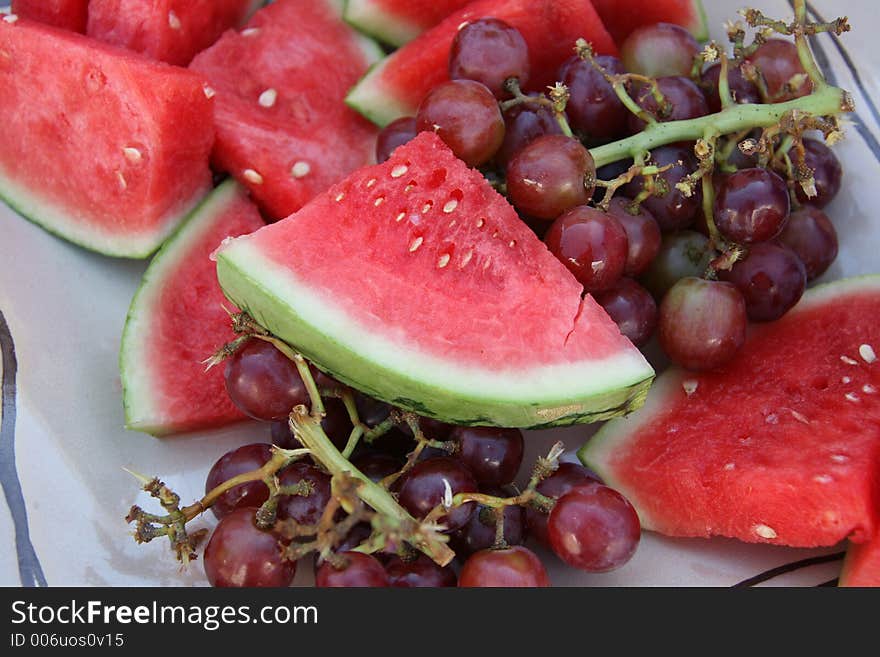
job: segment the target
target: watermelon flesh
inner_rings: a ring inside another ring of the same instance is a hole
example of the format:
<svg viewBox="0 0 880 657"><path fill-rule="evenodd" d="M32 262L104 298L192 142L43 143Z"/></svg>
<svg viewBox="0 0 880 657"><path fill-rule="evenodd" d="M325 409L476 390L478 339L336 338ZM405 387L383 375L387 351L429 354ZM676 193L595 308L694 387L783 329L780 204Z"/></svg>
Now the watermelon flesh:
<svg viewBox="0 0 880 657"><path fill-rule="evenodd" d="M22 19L12 22L0 21L0 113L5 123L0 135L0 196L23 215L60 236L91 249L115 256L145 257L155 250L212 186L209 156L213 139L212 108L201 79L189 71L149 61L72 33Z"/></svg>
<svg viewBox="0 0 880 657"><path fill-rule="evenodd" d="M415 38L423 32L437 24L450 14L465 7L472 0L347 0L344 15L346 20L360 30L394 46L401 46Z"/></svg>
<svg viewBox="0 0 880 657"><path fill-rule="evenodd" d="M728 536L751 542L775 543L798 547L829 546L849 537L854 542L864 541L876 533L880 495L880 365L872 349L880 345L880 275L837 282L808 291L798 306L777 322L755 327L735 361L717 371L697 374L672 369L660 376L643 409L628 419L611 422L581 449L580 458L630 499L638 511L644 527L673 536Z"/></svg>
<svg viewBox="0 0 880 657"><path fill-rule="evenodd" d="M360 36L341 20L338 7L328 0L305 3L298 0L280 0L257 12L244 30L227 32L216 44L196 57L190 68L207 77L216 95L215 117L217 139L213 153L214 163L244 184L270 217L280 219L299 209L314 196L359 167L374 161L376 130L343 103L346 92L381 54L376 44Z"/></svg>
<svg viewBox="0 0 880 657"><path fill-rule="evenodd" d="M622 43L630 33L640 27L661 22L676 24L688 29L698 40L708 39L708 26L701 0L653 0L649 2L642 0L592 0L593 5L600 16L608 31L618 44Z"/></svg>
<svg viewBox="0 0 880 657"><path fill-rule="evenodd" d="M421 133L380 165L360 169L289 218L226 244L218 252L218 278L226 295L268 329L303 352L316 365L363 392L409 410L459 424L494 424L508 426L552 426L615 416L640 404L654 371L590 296L581 298L582 288L477 171L468 168L432 133Z"/></svg>
<svg viewBox="0 0 880 657"><path fill-rule="evenodd" d="M352 90L346 99L349 104L375 123L383 126L400 117L414 115L421 101L430 89L448 79L448 58L452 41L462 23L485 17L493 17L507 22L519 30L529 46L530 68L529 89L542 90L556 81L559 65L572 55L575 42L580 36L591 42L599 54L617 54L616 46L588 0L478 0L449 16L437 25L387 57L370 71Z"/></svg>
<svg viewBox="0 0 880 657"><path fill-rule="evenodd" d="M230 307L217 282L211 255L223 239L253 232L264 225L258 210L241 187L231 180L219 186L194 212L176 234L169 239L151 263L132 302L122 338L120 364L127 428L159 435L210 428L245 419L226 395L222 366L207 371L203 361L235 337L224 305Z"/></svg>
<svg viewBox="0 0 880 657"><path fill-rule="evenodd" d="M89 0L12 0L11 7L11 12L20 17L40 22L45 24L83 34L86 30L88 16Z"/></svg>
<svg viewBox="0 0 880 657"><path fill-rule="evenodd" d="M880 587L880 535L875 535L871 541L860 543L852 543L848 548L839 580L839 587Z"/></svg>
<svg viewBox="0 0 880 657"><path fill-rule="evenodd" d="M155 0L146 3L142 0L91 0L88 11L88 25L87 32L90 37L139 52L151 58L185 67L197 53L214 43L226 29L242 24L263 3L257 0Z"/></svg>

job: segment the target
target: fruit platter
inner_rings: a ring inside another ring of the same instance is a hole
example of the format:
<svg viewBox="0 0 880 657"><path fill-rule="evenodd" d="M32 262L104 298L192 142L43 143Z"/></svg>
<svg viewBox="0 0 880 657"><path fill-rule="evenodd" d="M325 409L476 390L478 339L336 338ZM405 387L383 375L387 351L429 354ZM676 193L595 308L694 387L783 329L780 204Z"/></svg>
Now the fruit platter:
<svg viewBox="0 0 880 657"><path fill-rule="evenodd" d="M0 371L3 395L0 422L0 584L16 586L433 587L656 586L880 586L880 280L878 52L870 40L880 25L867 2L680 0L387 0L255 1L13 0L0 14Z"/></svg>

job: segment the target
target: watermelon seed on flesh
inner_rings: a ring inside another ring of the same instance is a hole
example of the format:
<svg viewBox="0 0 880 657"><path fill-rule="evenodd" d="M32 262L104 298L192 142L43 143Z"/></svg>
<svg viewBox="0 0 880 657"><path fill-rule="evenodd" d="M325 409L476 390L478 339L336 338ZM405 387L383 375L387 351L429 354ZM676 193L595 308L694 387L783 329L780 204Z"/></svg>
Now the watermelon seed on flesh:
<svg viewBox="0 0 880 657"><path fill-rule="evenodd" d="M582 297L582 287L537 238L479 172L468 168L432 133L422 133L380 165L362 168L285 220L223 245L217 256L218 279L227 297L264 327L299 350L318 367L367 394L402 408L453 423L532 427L581 423L618 416L640 406L654 373L647 362L590 296Z"/></svg>

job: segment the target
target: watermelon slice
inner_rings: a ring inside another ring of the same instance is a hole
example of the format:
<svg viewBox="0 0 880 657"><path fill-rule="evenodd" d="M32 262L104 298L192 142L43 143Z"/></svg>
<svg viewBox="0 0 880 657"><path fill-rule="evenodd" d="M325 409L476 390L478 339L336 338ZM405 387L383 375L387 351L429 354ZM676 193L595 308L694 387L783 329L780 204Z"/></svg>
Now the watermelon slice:
<svg viewBox="0 0 880 657"><path fill-rule="evenodd" d="M705 40L709 38L706 16L701 0L652 0L648 3L644 0L591 0L594 6L609 32L618 44L622 43L631 32L640 27L660 22L677 24L687 29L699 40Z"/></svg>
<svg viewBox="0 0 880 657"><path fill-rule="evenodd" d="M629 418L609 423L580 450L581 459L630 499L638 511L644 527L673 536L725 536L747 541L804 547L833 545L847 537L862 543L876 532L880 494L880 361L876 360L874 346L880 349L880 275L835 282L809 291L795 308L777 322L756 327L733 363L715 372L695 374L673 369L661 375L642 410Z"/></svg>
<svg viewBox="0 0 880 657"><path fill-rule="evenodd" d="M880 535L876 535L872 540L861 544L854 543L850 545L845 558L839 581L839 587L880 587Z"/></svg>
<svg viewBox="0 0 880 657"><path fill-rule="evenodd" d="M225 245L218 253L218 277L226 295L272 332L297 347L319 367L368 394L407 409L458 424L492 424L524 427L576 423L618 415L639 405L654 374L650 366L591 297L581 298L582 288L481 175L457 159L435 134L423 132L380 165L361 169L320 196L292 217Z"/></svg>
<svg viewBox="0 0 880 657"><path fill-rule="evenodd" d="M41 22L45 24L83 34L86 30L88 14L89 0L12 0L11 7L11 12L19 17Z"/></svg>
<svg viewBox="0 0 880 657"><path fill-rule="evenodd" d="M4 122L0 137L0 196L23 215L68 240L110 255L144 258L154 251L211 188L209 155L213 139L212 110L201 79L189 71L149 61L71 33L22 19L0 22L0 114Z"/></svg>
<svg viewBox="0 0 880 657"><path fill-rule="evenodd" d="M226 29L243 24L252 13L263 4L261 0L162 0L147 2L140 0L91 0L88 10L88 35L99 40L133 50L154 59L186 67L196 54L214 43Z"/></svg>
<svg viewBox="0 0 880 657"><path fill-rule="evenodd" d="M272 218L283 218L302 207L308 200L357 168L374 161L376 129L344 104L345 93L382 53L374 42L358 34L341 20L339 6L330 0L305 1L279 0L256 13L243 32L228 31L216 44L196 57L190 67L206 76L216 94L215 118L217 139L213 155L216 165L232 174L244 185Z"/></svg>
<svg viewBox="0 0 880 657"><path fill-rule="evenodd" d="M347 0L344 14L344 18L354 26L364 32L394 46L401 46L415 38L423 32L442 21L445 17L469 4L470 0Z"/></svg>
<svg viewBox="0 0 880 657"><path fill-rule="evenodd" d="M216 280L215 267L210 257L223 239L253 232L264 225L256 206L248 199L245 191L233 181L227 181L217 188L194 212L176 234L169 239L151 263L132 302L122 337L120 364L127 428L159 435L209 428L244 419L226 394L222 366L206 371L203 361L233 337L229 317L222 305L228 305Z"/></svg>
<svg viewBox="0 0 880 657"><path fill-rule="evenodd" d="M529 47L530 61L530 88L540 90L556 81L557 71L562 62L571 56L576 39L582 37L590 41L599 53L617 54L614 43L588 0L478 0L449 16L436 26L387 57L373 68L349 93L347 102L369 119L383 126L400 117L414 115L420 102L431 88L447 79L448 57L452 41L462 23L489 16L503 20L520 30Z"/></svg>

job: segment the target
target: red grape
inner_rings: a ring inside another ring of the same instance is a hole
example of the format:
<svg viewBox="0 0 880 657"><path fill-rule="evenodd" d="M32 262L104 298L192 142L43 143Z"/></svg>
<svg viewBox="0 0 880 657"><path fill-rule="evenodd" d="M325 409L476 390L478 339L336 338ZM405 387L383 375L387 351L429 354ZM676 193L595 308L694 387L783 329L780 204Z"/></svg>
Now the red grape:
<svg viewBox="0 0 880 657"><path fill-rule="evenodd" d="M417 132L415 117L402 117L390 123L381 130L377 136L376 149L376 159L377 163L381 163L387 160L395 149L399 146L408 142L416 136Z"/></svg>
<svg viewBox="0 0 880 657"><path fill-rule="evenodd" d="M836 258L838 251L838 240L836 231L831 221L822 210L809 206L804 207L792 213L778 241L792 250L805 265L807 280L811 281L822 275Z"/></svg>
<svg viewBox="0 0 880 657"><path fill-rule="evenodd" d="M740 67L734 62L730 62L728 68L728 83L733 101L738 104L760 103L761 98L757 87L743 75ZM709 111L714 113L722 110L718 86L719 84L721 67L720 63L714 63L703 71L701 79L701 85L707 100Z"/></svg>
<svg viewBox="0 0 880 657"><path fill-rule="evenodd" d="M697 168L697 161L690 146L681 144L673 144L656 148L652 151L649 163L660 167L672 165L670 169L658 174L657 178L663 180L666 188L662 194L657 194L660 189L655 189L655 194L644 200L643 205L654 217L663 232L670 232L686 228L692 224L702 204L702 190L699 185L689 197L675 187L679 182ZM623 190L627 196L635 197L642 190L644 182L643 177L638 177Z"/></svg>
<svg viewBox="0 0 880 657"><path fill-rule="evenodd" d="M549 578L542 563L533 552L522 546L513 546L508 548L483 550L470 556L463 566L459 575L458 587L546 587L550 585Z"/></svg>
<svg viewBox="0 0 880 657"><path fill-rule="evenodd" d="M510 78L518 78L521 87L528 83L529 65L528 46L519 31L503 21L493 18L482 18L468 23L458 31L452 42L449 58L449 76L451 80L463 79L472 80L483 84L499 99L510 95L504 88L504 82Z"/></svg>
<svg viewBox="0 0 880 657"><path fill-rule="evenodd" d="M329 561L325 561L319 566L315 576L315 586L320 587L343 587L347 588L364 587L386 587L390 584L388 576L382 564L374 557L364 553L348 551L339 553L338 557L345 560L345 565L339 569L333 566Z"/></svg>
<svg viewBox="0 0 880 657"><path fill-rule="evenodd" d="M495 156L495 160L499 165L506 167L513 156L536 138L546 135L562 134L560 126L550 108L543 106L526 103L522 103L509 108L503 113L506 127L504 139L501 146Z"/></svg>
<svg viewBox="0 0 880 657"><path fill-rule="evenodd" d="M606 572L620 567L630 560L637 548L640 538L640 526L639 519L632 505L618 492L600 483L576 487L558 499L548 518L548 532L550 544L554 552L570 566L591 572Z"/></svg>
<svg viewBox="0 0 880 657"><path fill-rule="evenodd" d="M489 427L456 427L449 438L458 444L456 456L468 469L480 486L497 486L509 483L514 479L522 463L524 444L522 432L518 429Z"/></svg>
<svg viewBox="0 0 880 657"><path fill-rule="evenodd" d="M806 77L798 55L796 46L793 42L781 39L770 39L758 47L748 59L759 71L763 76L766 83L768 93L772 102L781 102L808 95L812 90L812 82ZM787 89L787 85L797 76L804 76L802 84L795 89Z"/></svg>
<svg viewBox="0 0 880 657"><path fill-rule="evenodd" d="M699 43L687 30L677 25L666 23L657 23L638 28L629 34L621 46L621 57L627 71L656 78L666 76L690 76L695 57L700 51Z"/></svg>
<svg viewBox="0 0 880 657"><path fill-rule="evenodd" d="M611 202L607 212L619 221L626 232L628 248L624 276L637 276L647 268L658 254L661 243L661 234L659 226L651 213L641 204L636 208L637 214L631 214L632 201L622 197L614 197Z"/></svg>
<svg viewBox="0 0 880 657"><path fill-rule="evenodd" d="M247 415L258 420L269 421L286 419L295 406L308 403L309 398L305 386L294 363L271 344L259 339L251 339L225 362L225 384L228 395L237 408Z"/></svg>
<svg viewBox="0 0 880 657"><path fill-rule="evenodd" d="M653 297L646 289L630 278L622 278L615 286L603 292L595 293L594 298L605 310L618 326L622 334L632 341L637 346L643 346L653 334L657 323L657 307Z"/></svg>
<svg viewBox="0 0 880 657"><path fill-rule="evenodd" d="M490 548L494 545L496 536L496 526L494 509L479 505L467 524L452 534L451 539L451 545L459 557L468 556L478 551ZM524 528L525 518L525 512L522 507L515 505L504 506L503 516L504 520L504 541L509 545L517 545L523 543L525 536ZM510 493L502 489L486 488L482 492L499 497L509 497Z"/></svg>
<svg viewBox="0 0 880 657"><path fill-rule="evenodd" d="M553 219L572 207L585 204L590 200L595 183L595 166L591 154L578 140L561 135L546 135L534 139L514 156L507 166L507 192L512 203L520 211L537 218Z"/></svg>
<svg viewBox="0 0 880 657"><path fill-rule="evenodd" d="M814 139L805 138L803 141L805 149L805 163L813 172L813 178L817 194L813 197L808 197L799 183L795 189L799 201L822 209L835 198L841 188L842 168L839 160L830 148L822 142ZM797 162L796 155L792 152L791 157Z"/></svg>
<svg viewBox="0 0 880 657"><path fill-rule="evenodd" d="M279 499L277 510L277 516L279 520L292 520L301 525L314 525L318 523L331 496L331 479L330 475L303 461L297 461L288 466L279 474L279 483L283 486L293 486L304 480L310 484L312 489L310 495L292 495L284 496Z"/></svg>
<svg viewBox="0 0 880 657"><path fill-rule="evenodd" d="M662 348L672 361L689 370L707 370L720 366L732 359L744 342L747 323L745 302L741 293L733 284L721 281L709 281L689 276L677 282L664 297L659 309L659 338Z"/></svg>
<svg viewBox="0 0 880 657"><path fill-rule="evenodd" d="M470 80L451 80L434 87L420 103L416 116L418 132L433 131L446 143L456 156L471 166L476 167L491 159L502 143L505 131L504 121L495 98L486 86Z"/></svg>
<svg viewBox="0 0 880 657"><path fill-rule="evenodd" d="M544 240L549 250L569 269L589 293L609 289L620 279L626 266L628 250L627 235L621 224L614 216L583 204L568 211L554 222L545 236Z"/></svg>
<svg viewBox="0 0 880 657"><path fill-rule="evenodd" d="M235 476L258 469L271 459L272 453L270 444L255 443L242 446L225 454L215 462L208 474L204 491L208 493L219 485ZM261 481L253 481L238 485L223 493L211 507L214 514L218 519L228 515L238 508L261 506L269 498L269 488Z"/></svg>
<svg viewBox="0 0 880 657"><path fill-rule="evenodd" d="M341 399L331 397L323 398L325 416L321 422L322 428L333 444L340 450L344 448L353 428L345 405ZM287 420L272 422L271 429L272 443L284 449L292 449L301 448L302 446L291 431Z"/></svg>
<svg viewBox="0 0 880 657"><path fill-rule="evenodd" d="M563 462L558 467L551 475L541 481L536 488L537 492L547 497L557 499L575 487L581 485L599 481L595 474L580 464ZM526 523L530 535L535 537L541 543L549 546L549 539L547 535L547 514L530 507L526 507Z"/></svg>
<svg viewBox="0 0 880 657"><path fill-rule="evenodd" d="M804 265L794 252L784 246L773 243L761 243L752 246L745 258L735 263L731 270L718 273L722 278L734 284L741 292L745 301L747 314L750 320L761 322L774 321L784 315L801 298L806 286L806 271Z"/></svg>
<svg viewBox="0 0 880 657"><path fill-rule="evenodd" d="M659 300L663 298L669 289L680 279L690 276L700 276L707 268L713 256L713 252L709 247L709 239L704 235L688 229L664 236L658 254L640 278L640 282Z"/></svg>
<svg viewBox="0 0 880 657"><path fill-rule="evenodd" d="M390 455L379 452L365 452L352 459L352 463L358 470L372 481L377 482L394 473L399 471L403 466L404 462L400 459Z"/></svg>
<svg viewBox="0 0 880 657"><path fill-rule="evenodd" d="M453 495L465 492L474 492L478 490L476 480L466 467L455 458L440 456L418 462L406 475L401 485L398 497L400 504L416 518L424 518L430 511L443 502L447 483ZM474 502L468 502L453 509L439 519L446 526L448 531L453 531L466 524L474 510Z"/></svg>
<svg viewBox="0 0 880 657"><path fill-rule="evenodd" d="M647 85L642 86L636 97L637 104L660 122L667 122L691 119L709 114L709 110L705 96L697 85L689 78L677 76L657 78L657 85L664 99L664 104L662 109L654 96L652 88ZM628 127L632 133L641 132L645 127L645 122L634 114L628 114Z"/></svg>
<svg viewBox="0 0 880 657"><path fill-rule="evenodd" d="M760 168L751 168L737 171L726 176L720 182L714 205L714 220L719 232L727 238L738 243L753 243L767 241L778 235L782 230L790 212L790 200L787 186L784 180L774 172Z"/></svg>
<svg viewBox="0 0 880 657"><path fill-rule="evenodd" d="M414 559L404 560L397 556L393 556L385 566L389 582L391 587L406 588L439 587L455 587L457 583L457 576L451 567L441 567L424 554L420 554Z"/></svg>
<svg viewBox="0 0 880 657"><path fill-rule="evenodd" d="M282 549L277 536L270 531L262 531L255 526L255 508L239 508L220 520L204 551L204 567L209 583L215 587L285 587L290 585L296 572L296 563L283 558Z"/></svg>
<svg viewBox="0 0 880 657"><path fill-rule="evenodd" d="M575 55L563 64L558 77L568 88L570 96L565 110L572 128L588 139L597 140L618 138L626 134L628 113L606 78L590 63ZM596 56L596 63L611 75L624 73L623 63L617 58L612 56Z"/></svg>

